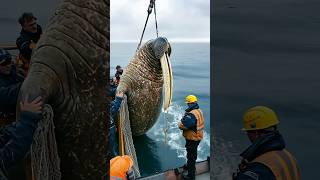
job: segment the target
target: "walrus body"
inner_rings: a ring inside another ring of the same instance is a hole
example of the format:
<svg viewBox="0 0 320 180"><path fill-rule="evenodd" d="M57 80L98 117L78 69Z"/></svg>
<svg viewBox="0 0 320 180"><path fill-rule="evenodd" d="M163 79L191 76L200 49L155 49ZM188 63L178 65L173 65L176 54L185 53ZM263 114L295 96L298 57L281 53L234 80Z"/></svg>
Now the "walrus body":
<svg viewBox="0 0 320 180"><path fill-rule="evenodd" d="M27 77L21 88L20 97L19 101L28 94L30 99L41 95L44 103L51 105L54 112L55 133L57 141L58 151L61 162L60 166L63 179L101 179L106 174L107 170L105 165L108 149L107 130L107 102L106 95L108 67L109 49L109 1L105 0L63 0L59 6L51 19L32 56L30 69Z"/></svg>
<svg viewBox="0 0 320 180"><path fill-rule="evenodd" d="M163 82L163 73L160 60L166 52L170 54L171 49L167 39L161 37L154 40L149 41L142 47L139 50L130 62L126 68L125 72L121 78L117 91L126 92L128 96L128 101L129 115L131 126L132 133L136 136L141 135L147 132L155 123L159 116L161 109L162 98Z"/></svg>

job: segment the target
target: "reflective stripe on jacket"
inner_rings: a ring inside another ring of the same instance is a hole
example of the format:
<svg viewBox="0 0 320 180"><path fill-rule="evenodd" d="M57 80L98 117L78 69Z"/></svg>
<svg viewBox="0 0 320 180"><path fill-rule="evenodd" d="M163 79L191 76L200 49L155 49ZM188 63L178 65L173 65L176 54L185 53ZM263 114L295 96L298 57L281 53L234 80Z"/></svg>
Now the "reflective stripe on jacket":
<svg viewBox="0 0 320 180"><path fill-rule="evenodd" d="M203 112L199 109L193 109L195 110L190 111L196 118L197 124L196 131L189 129L187 130L183 130L183 136L188 140L199 141L203 139L204 120Z"/></svg>
<svg viewBox="0 0 320 180"><path fill-rule="evenodd" d="M257 158L250 162L251 163L258 162L263 164L269 168L273 173L276 179L277 180L299 180L300 172L295 158L285 149L284 150L274 151L270 151L259 156Z"/></svg>

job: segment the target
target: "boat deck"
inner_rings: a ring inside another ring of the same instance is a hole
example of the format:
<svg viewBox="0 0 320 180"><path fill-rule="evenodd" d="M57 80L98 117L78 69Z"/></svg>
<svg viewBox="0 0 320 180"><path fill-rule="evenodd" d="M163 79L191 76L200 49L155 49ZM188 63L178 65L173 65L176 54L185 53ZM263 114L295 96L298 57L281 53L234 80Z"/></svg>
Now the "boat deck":
<svg viewBox="0 0 320 180"><path fill-rule="evenodd" d="M140 180L181 180L181 174L185 172L182 167L180 167L177 169L179 172L180 173L176 174L174 169L168 170L164 172L155 174L145 177L137 178ZM196 165L196 180L209 180L210 178L210 171L209 164L210 160L208 156L207 160L201 162L197 162Z"/></svg>

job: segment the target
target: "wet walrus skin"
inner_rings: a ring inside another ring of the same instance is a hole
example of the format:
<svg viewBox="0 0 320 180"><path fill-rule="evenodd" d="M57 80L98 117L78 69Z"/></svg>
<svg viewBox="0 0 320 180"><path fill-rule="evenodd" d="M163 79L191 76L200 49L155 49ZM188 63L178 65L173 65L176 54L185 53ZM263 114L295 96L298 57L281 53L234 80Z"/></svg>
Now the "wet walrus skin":
<svg viewBox="0 0 320 180"><path fill-rule="evenodd" d="M149 41L142 46L130 62L128 66L126 67L125 72L121 78L117 91L124 92L128 95L128 102L129 116L131 127L132 133L135 137L143 134L147 132L155 123L159 116L161 110L163 82L163 74L161 66L160 59L166 53L170 56L171 51L171 47L169 43L166 38L159 37L159 38Z"/></svg>
<svg viewBox="0 0 320 180"><path fill-rule="evenodd" d="M107 125L107 100L106 90L108 81L109 51L109 1L105 0L63 0L56 10L38 44L32 56L30 69L27 77L21 88L19 101L29 95L29 100L41 95L44 102L52 106L54 113L55 134L57 139L58 153L61 161L60 166L62 179L95 180L101 179L107 172L106 164L108 148L107 136L108 132Z"/></svg>

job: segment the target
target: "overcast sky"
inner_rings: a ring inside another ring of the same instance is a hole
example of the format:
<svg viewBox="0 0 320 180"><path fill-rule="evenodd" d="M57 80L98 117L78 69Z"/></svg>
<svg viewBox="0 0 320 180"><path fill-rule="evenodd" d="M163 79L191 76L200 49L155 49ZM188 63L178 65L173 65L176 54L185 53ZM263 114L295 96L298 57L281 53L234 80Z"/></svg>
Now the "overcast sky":
<svg viewBox="0 0 320 180"><path fill-rule="evenodd" d="M171 41L204 41L209 42L210 36L210 0L156 0L156 6L159 31L159 35L167 37ZM139 41L147 15L147 10L150 0L110 0L111 16L111 41ZM49 18L51 17L57 5L60 0L52 0L48 1L38 0L30 0L26 1L16 0L4 1L0 7L0 21L3 26L1 26L1 42L14 42L20 30L19 24L17 23L17 19L21 14L22 12L29 11L33 12L38 18L40 24L45 27ZM154 14L152 13L150 17L144 38L145 41L156 37Z"/></svg>
<svg viewBox="0 0 320 180"><path fill-rule="evenodd" d="M158 23L159 35L167 37L171 41L194 41L209 42L210 38L210 0L156 0L156 8ZM111 42L128 41L138 41L140 38L147 15L147 10L150 0L110 0L111 11ZM150 16L144 38L144 41L156 37L155 23L154 18L154 12Z"/></svg>

